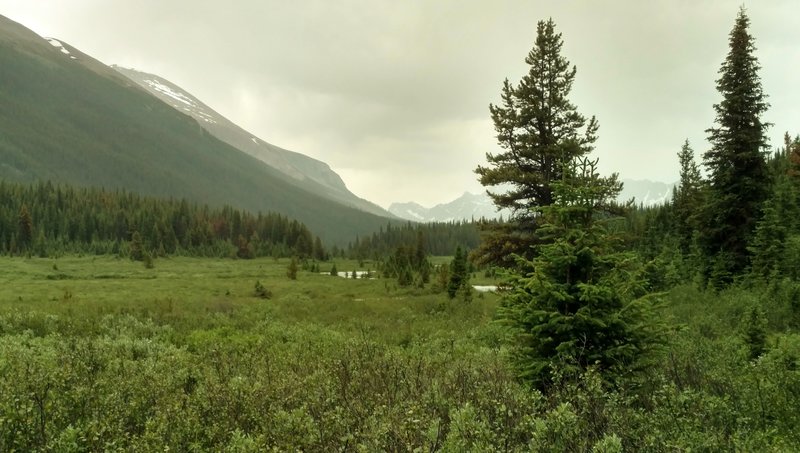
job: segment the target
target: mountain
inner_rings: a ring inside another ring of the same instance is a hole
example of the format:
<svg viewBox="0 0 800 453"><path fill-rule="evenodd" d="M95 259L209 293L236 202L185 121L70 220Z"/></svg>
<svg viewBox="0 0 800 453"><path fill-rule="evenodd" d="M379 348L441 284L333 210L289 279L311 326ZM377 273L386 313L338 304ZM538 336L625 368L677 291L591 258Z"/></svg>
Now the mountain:
<svg viewBox="0 0 800 453"><path fill-rule="evenodd" d="M0 15L0 180L23 182L47 180L81 186L93 186L133 191L143 195L184 198L217 206L228 204L254 212L276 212L302 222L329 244L345 244L355 236L370 234L386 224L387 219L337 202L318 194L329 190L329 186L310 179L301 181L222 141L200 126L196 120L160 100L123 75L62 41L46 39Z"/></svg>
<svg viewBox="0 0 800 453"><path fill-rule="evenodd" d="M325 163L302 154L280 148L261 139L248 132L221 115L179 86L161 77L132 69L112 65L111 67L139 85L150 93L176 109L194 118L200 126L217 138L254 157L295 179L297 183L305 187L309 184L316 188L318 194L337 202L381 216L391 216L386 210L357 196L348 190L340 176Z"/></svg>
<svg viewBox="0 0 800 453"><path fill-rule="evenodd" d="M621 201L627 201L633 198L636 204L642 204L645 206L651 206L663 203L671 199L673 188L676 184L674 183L670 184L661 182L646 180L641 180L623 179L623 189L618 198Z"/></svg>
<svg viewBox="0 0 800 453"><path fill-rule="evenodd" d="M404 219L420 222L444 222L487 218L496 218L501 215L508 217L508 211L498 213L490 198L485 193L473 194L465 192L462 196L448 203L439 204L431 208L426 208L414 202L402 203L393 203L389 208L389 212Z"/></svg>
<svg viewBox="0 0 800 453"><path fill-rule="evenodd" d="M426 208L414 202L400 203L393 203L389 208L389 212L403 219L420 222L444 222L456 220L463 220L478 219L482 217L489 219L503 217L508 219L510 212L506 210L498 212L489 197L485 193L473 194L467 192L458 198L448 203L439 204L431 208ZM633 198L637 204L641 203L646 206L650 206L665 202L671 198L673 187L676 185L646 180L639 180L623 179L623 189L617 200L622 201L627 201Z"/></svg>

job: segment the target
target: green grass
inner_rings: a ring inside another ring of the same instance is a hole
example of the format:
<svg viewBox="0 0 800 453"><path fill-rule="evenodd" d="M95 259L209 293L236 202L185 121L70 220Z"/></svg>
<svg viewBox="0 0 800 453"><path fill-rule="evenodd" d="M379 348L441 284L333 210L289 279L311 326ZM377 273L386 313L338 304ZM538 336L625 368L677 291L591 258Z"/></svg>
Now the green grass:
<svg viewBox="0 0 800 453"><path fill-rule="evenodd" d="M505 362L500 331L490 322L498 300L494 295L476 296L470 304L452 301L427 289L400 289L390 280L349 279L300 271L296 281L286 277L287 260L219 260L182 257L156 260L154 269L146 269L141 263L110 257L67 257L56 259L0 259L0 450L91 450L149 451L167 446L174 450L241 451L288 450L327 451L356 448L370 451L390 447L405 449L411 445L441 448L446 443L451 410L497 411L494 401L501 397L513 418L499 419L492 437L517 439L528 429L520 415L534 407L527 403L532 396L515 381ZM254 296L256 280L272 292L270 300ZM337 268L362 270L355 261L338 260ZM462 445L454 429L450 443Z"/></svg>
<svg viewBox="0 0 800 453"><path fill-rule="evenodd" d="M242 319L269 317L287 323L315 323L341 331L365 330L376 333L373 339L392 343L451 333L486 324L494 313L497 296L490 294L474 298L475 302L462 307L446 300L446 296L426 290L398 288L394 281L383 279L350 279L300 271L297 281L286 278L288 259L220 260L179 257L156 260L154 269L147 269L139 262L107 256L94 257L66 257L55 259L0 259L0 310L36 311L56 315L79 316L84 320L117 313L138 312L162 322L186 324L188 329L204 322L202 318L211 313L223 312ZM375 263L339 260L335 263L340 271L375 269ZM255 281L259 281L274 294L269 301L254 296ZM321 263L321 272L327 272L331 264Z"/></svg>

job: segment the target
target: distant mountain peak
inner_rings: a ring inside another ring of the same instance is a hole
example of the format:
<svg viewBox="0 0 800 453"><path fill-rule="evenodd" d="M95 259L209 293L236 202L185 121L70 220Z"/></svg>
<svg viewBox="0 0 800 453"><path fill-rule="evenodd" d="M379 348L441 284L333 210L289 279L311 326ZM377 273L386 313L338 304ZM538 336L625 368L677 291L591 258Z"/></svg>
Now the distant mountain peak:
<svg viewBox="0 0 800 453"><path fill-rule="evenodd" d="M431 208L424 207L415 202L393 203L389 208L389 212L404 219L421 222L442 222L485 218L494 219L501 217L506 218L510 217L510 211L506 210L497 211L496 207L491 199L485 192L476 194L464 192L461 196L450 202L438 204ZM644 180L623 179L623 190L617 200L624 202L633 198L636 204L651 206L664 203L670 199L675 185L656 181Z"/></svg>
<svg viewBox="0 0 800 453"><path fill-rule="evenodd" d="M399 203L393 203L389 208L389 212L399 217L409 220L423 222L434 222L467 221L474 219L489 218L508 217L508 212L498 211L487 195L464 192L461 196L450 202L438 204L431 208L427 208L415 202Z"/></svg>
<svg viewBox="0 0 800 453"><path fill-rule="evenodd" d="M641 204L645 206L652 206L665 203L671 199L673 188L676 184L672 184L645 179L641 180L627 179L622 179L623 185L623 189L618 198L619 201L627 201L633 198L636 205Z"/></svg>

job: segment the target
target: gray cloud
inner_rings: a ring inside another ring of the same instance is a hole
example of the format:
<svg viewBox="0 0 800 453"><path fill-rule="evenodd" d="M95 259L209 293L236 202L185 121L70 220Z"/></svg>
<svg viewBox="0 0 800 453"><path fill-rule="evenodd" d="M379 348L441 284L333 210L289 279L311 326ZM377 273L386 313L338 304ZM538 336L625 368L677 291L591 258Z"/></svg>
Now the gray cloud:
<svg viewBox="0 0 800 453"><path fill-rule="evenodd" d="M516 81L528 70L523 60L532 45L537 21L552 16L565 38L564 54L579 68L572 98L585 115L596 115L601 125L597 151L603 169L628 177L672 181L677 179L676 153L685 138L689 138L699 155L706 149L705 130L712 125L716 73L727 51L727 36L740 3L732 0L586 1L335 1L276 1L240 0L231 4L207 0L143 0L136 2L88 0L23 2L0 0L0 12L44 35L58 37L104 61L157 73L180 85L263 139L328 162L357 194L387 206L392 201L414 200L426 204L445 201L467 190L480 191L472 171L495 146L487 105L497 101L503 77ZM765 87L772 106L765 119L776 124L770 134L777 146L784 131L800 132L800 90L794 89L800 38L796 3L788 0L748 5Z"/></svg>

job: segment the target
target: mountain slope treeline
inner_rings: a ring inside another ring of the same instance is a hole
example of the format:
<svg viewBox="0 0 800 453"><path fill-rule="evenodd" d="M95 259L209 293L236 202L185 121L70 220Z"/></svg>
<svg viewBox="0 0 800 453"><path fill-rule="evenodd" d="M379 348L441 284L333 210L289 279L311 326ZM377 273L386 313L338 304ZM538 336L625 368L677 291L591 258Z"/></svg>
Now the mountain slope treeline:
<svg viewBox="0 0 800 453"><path fill-rule="evenodd" d="M357 235L369 234L387 222L385 218L339 204L297 185L290 177L212 136L194 120L154 97L112 69L64 44L70 55L66 55L38 35L7 19L0 17L0 179L19 182L49 181L74 185L124 189L150 196L185 198L214 206L230 205L253 212L276 212L302 222L330 243L345 244Z"/></svg>
<svg viewBox="0 0 800 453"><path fill-rule="evenodd" d="M158 255L231 256L250 258L257 256L296 256L324 259L326 254L320 239L314 236L306 226L279 214L271 213L254 215L231 207L213 208L184 200L144 197L122 190L117 191L89 188L79 188L43 183L32 185L12 184L0 181L0 252L7 254L35 254L43 257L72 252L129 256L134 246L145 253Z"/></svg>
<svg viewBox="0 0 800 453"><path fill-rule="evenodd" d="M355 242L349 244L346 253L348 257L355 259L380 259L393 255L399 246L411 248L419 246L428 254L436 256L448 256L453 254L458 247L468 250L476 248L480 242L480 235L476 222L454 221L452 222L436 222L424 224L408 222L400 225L389 223L372 235L356 238Z"/></svg>

